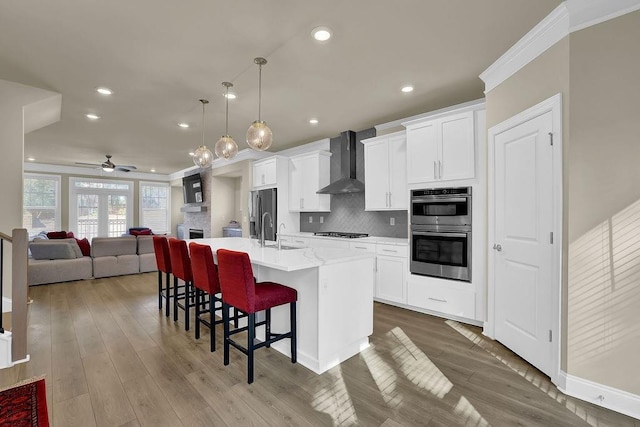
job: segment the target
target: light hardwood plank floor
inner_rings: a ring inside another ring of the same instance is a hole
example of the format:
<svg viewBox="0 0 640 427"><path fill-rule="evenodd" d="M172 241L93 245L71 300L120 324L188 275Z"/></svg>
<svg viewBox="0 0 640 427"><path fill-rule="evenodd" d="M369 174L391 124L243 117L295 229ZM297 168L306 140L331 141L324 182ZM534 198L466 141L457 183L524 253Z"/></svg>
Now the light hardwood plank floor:
<svg viewBox="0 0 640 427"><path fill-rule="evenodd" d="M205 328L200 340L195 340L194 331L184 332L182 311L176 323L157 308L156 273L143 274L33 287L30 291L33 302L28 308L30 361L0 371L0 387L40 375L46 375L49 416L56 427L91 426L193 426L284 425L309 426L352 425L377 426L617 426L640 427L639 421L563 395L545 376L498 343L484 338L479 328L376 303L374 310L374 329L370 348L319 376L269 348L256 351L256 379L252 385L246 384L246 358L231 348L231 365L222 366L222 328L217 329L217 352L209 353L209 335Z"/></svg>

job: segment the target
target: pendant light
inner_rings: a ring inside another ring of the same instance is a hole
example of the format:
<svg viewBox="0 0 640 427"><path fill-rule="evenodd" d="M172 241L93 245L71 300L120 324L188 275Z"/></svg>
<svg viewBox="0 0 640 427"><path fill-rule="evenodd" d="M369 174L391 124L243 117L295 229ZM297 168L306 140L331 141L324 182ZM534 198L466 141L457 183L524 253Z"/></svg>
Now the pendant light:
<svg viewBox="0 0 640 427"><path fill-rule="evenodd" d="M247 131L246 136L247 144L253 149L259 151L268 150L272 144L272 132L265 122L261 120L261 74L262 66L268 63L266 59L259 57L254 59L254 61L259 67L259 99L258 120L253 122Z"/></svg>
<svg viewBox="0 0 640 427"><path fill-rule="evenodd" d="M205 106L210 101L203 99L198 100L202 103L202 145L195 150L193 158L193 161L195 165L201 168L206 168L210 166L214 158L213 153L206 147L205 142L204 136L205 132Z"/></svg>
<svg viewBox="0 0 640 427"><path fill-rule="evenodd" d="M229 160L233 158L237 155L238 149L237 143L234 140L229 134L228 130L229 104L229 88L234 86L229 82L223 82L222 84L226 89L226 111L225 134L216 142L215 147L215 153L217 157L222 159Z"/></svg>

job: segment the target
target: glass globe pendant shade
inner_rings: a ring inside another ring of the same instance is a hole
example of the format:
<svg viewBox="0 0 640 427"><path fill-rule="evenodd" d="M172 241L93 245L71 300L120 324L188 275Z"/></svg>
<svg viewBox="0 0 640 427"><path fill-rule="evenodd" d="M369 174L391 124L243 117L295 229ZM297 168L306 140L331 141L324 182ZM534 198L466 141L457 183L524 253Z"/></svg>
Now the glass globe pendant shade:
<svg viewBox="0 0 640 427"><path fill-rule="evenodd" d="M237 155L238 151L238 147L236 142L229 135L225 135L218 140L215 145L215 153L217 157L222 159L229 160L233 158Z"/></svg>
<svg viewBox="0 0 640 427"><path fill-rule="evenodd" d="M267 125L265 121L255 120L251 125L247 131L246 136L247 144L253 149L259 151L263 151L267 150L271 147L272 143L272 131Z"/></svg>
<svg viewBox="0 0 640 427"><path fill-rule="evenodd" d="M214 159L214 155L205 145L201 145L203 146L198 147L194 153L193 160L195 165L201 168L205 168L211 165L211 164Z"/></svg>

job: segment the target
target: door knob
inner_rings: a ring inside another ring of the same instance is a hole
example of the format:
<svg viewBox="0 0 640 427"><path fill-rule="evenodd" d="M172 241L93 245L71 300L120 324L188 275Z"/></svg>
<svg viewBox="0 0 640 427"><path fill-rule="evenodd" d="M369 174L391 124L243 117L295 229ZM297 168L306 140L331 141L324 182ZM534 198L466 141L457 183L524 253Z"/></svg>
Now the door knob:
<svg viewBox="0 0 640 427"><path fill-rule="evenodd" d="M493 247L493 249L499 252L502 251L502 246L499 244L494 244Z"/></svg>

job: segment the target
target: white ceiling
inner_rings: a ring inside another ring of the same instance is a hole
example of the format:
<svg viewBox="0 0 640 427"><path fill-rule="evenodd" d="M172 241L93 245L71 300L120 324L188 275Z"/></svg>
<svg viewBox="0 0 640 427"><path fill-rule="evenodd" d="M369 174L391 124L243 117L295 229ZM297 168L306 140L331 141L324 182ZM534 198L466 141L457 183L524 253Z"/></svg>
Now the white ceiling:
<svg viewBox="0 0 640 427"><path fill-rule="evenodd" d="M105 154L112 154L114 163L137 165L141 173L154 168L160 173L170 173L193 165L187 154L201 143L201 98L208 98L205 134L210 149L224 132L224 81L233 81L238 98L230 102L230 133L242 149L247 147L244 132L257 115L258 69L252 59L261 55L269 61L263 68L262 117L274 131L274 151L336 135L346 129L359 130L389 121L483 97L483 84L477 76L559 4L561 0L337 0L311 1L290 0L198 1L136 0L132 1L10 0L0 1L0 78L62 93L62 116L60 122L25 135L25 157L33 156L40 163L72 165L76 162L102 162ZM334 35L330 42L318 43L309 34L318 25L330 26ZM94 92L99 85L111 88L115 93L107 98ZM406 95L399 91L406 82L415 85L415 92ZM102 117L92 122L83 116L90 111ZM187 131L176 126L182 120L192 125ZM317 125L307 123L312 116L321 122Z"/></svg>

